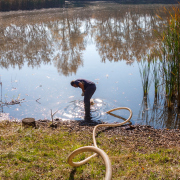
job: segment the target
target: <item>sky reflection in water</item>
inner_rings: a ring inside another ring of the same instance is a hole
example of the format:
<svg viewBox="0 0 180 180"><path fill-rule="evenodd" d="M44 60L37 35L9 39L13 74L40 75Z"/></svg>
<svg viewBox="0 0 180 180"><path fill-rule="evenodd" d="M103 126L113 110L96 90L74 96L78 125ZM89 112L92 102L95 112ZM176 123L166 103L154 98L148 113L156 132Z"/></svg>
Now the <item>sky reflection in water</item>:
<svg viewBox="0 0 180 180"><path fill-rule="evenodd" d="M97 90L93 96L95 103L92 107L92 111L93 119L108 122L120 122L123 121L107 114L105 112L113 108L120 107L127 107L131 108L133 113L132 124L148 124L158 128L164 127L171 128L178 128L165 120L158 117L152 120L152 108L154 100L153 88L151 88L148 96L150 105L146 108L142 108L144 99L143 96L142 81L139 70L143 67L140 62L144 59L156 42L157 38L153 29L161 28L164 22L156 17L156 12L165 18L163 11L163 6L157 5L137 5L133 6L129 5L106 4L102 4L98 6L91 4L91 7L85 7L81 10L77 8L46 10L46 14L44 11L21 12L13 14L3 13L0 14L0 21L2 25L0 28L0 58L0 76L2 83L2 102L9 102L18 98L23 100L20 104L6 106L1 103L1 110L4 113L9 113L10 118L14 118L21 119L27 117L33 117L36 119L51 119L50 113L59 110L53 118L73 119L78 120L84 117L83 98L81 95L81 90L70 86L70 81L79 78L83 78L91 80L95 82L97 86ZM125 110L115 113L124 118L129 118L129 112ZM148 112L149 116L142 115ZM163 110L163 106L158 109Z"/></svg>

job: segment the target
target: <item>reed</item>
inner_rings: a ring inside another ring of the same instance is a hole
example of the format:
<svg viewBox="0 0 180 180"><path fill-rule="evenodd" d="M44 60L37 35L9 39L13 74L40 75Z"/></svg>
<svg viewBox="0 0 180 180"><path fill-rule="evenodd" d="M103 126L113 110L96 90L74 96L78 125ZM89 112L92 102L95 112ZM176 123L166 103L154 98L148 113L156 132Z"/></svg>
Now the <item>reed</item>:
<svg viewBox="0 0 180 180"><path fill-rule="evenodd" d="M65 5L65 0L1 0L0 3L0 11L4 11L21 10L28 10L37 9L46 8L61 7L64 3Z"/></svg>
<svg viewBox="0 0 180 180"><path fill-rule="evenodd" d="M140 66L141 64L141 68L139 65L139 69L141 77L143 89L143 97L145 97L148 93L151 83L150 76L151 67L150 63L145 61L144 59L142 62L141 60Z"/></svg>
<svg viewBox="0 0 180 180"><path fill-rule="evenodd" d="M173 7L173 11L172 12L168 12L169 14L168 24L166 29L163 33L162 40L162 44L163 62L162 60L163 66L163 70L164 78L166 86L166 92L168 99L168 107L170 107L175 96L176 98L178 103L178 107L180 107L180 9L177 7Z"/></svg>
<svg viewBox="0 0 180 180"><path fill-rule="evenodd" d="M158 94L159 90L160 80L159 75L160 77L160 70L159 72L160 67L160 64L155 61L155 58L152 62L152 64L153 68L152 66L153 74L154 88L155 99L157 99Z"/></svg>
<svg viewBox="0 0 180 180"><path fill-rule="evenodd" d="M165 90L166 96L166 102L169 109L173 109L172 108L173 103L177 104L177 105L180 109L180 10L178 6L175 7L174 6L170 12L165 9L168 14L167 24L165 29L162 34L158 34L161 40L158 49L156 46L156 50L153 50L149 57L149 63L153 62L154 70L153 74L154 78L155 94L156 97L158 93L158 89L160 85Z"/></svg>

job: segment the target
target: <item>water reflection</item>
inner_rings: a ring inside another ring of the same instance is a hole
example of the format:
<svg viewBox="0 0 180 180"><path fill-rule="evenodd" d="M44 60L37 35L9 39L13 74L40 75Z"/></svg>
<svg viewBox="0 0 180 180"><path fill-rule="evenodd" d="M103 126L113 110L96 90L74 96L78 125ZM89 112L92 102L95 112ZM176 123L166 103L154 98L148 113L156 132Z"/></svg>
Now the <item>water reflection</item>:
<svg viewBox="0 0 180 180"><path fill-rule="evenodd" d="M147 96L144 96L142 102L141 107L138 118L141 122L142 120L144 124L148 124L157 128L166 128L171 129L175 128L179 129L180 127L180 119L179 117L180 111L178 108L174 108L171 110L168 109L166 102L163 96L156 98L155 96L154 101L154 102L152 106L149 100L149 95L145 95Z"/></svg>
<svg viewBox="0 0 180 180"><path fill-rule="evenodd" d="M20 69L26 63L31 67L38 67L42 64L54 63L59 73L67 76L77 72L78 67L83 66L82 52L86 49L87 43L95 43L102 62L126 60L127 64L131 64L136 60L140 61L143 56L145 56L156 40L156 36L154 34L154 29L161 28L162 20L156 17L155 13L158 13L162 17L165 15L161 5L153 9L146 8L146 5L137 6L121 5L114 5L110 8L107 6L87 8L79 10L69 9L61 10L61 12L53 12L39 14L27 13L26 15L22 14L18 14L10 18L9 19L5 12L0 14L0 21L1 25L0 32L0 66L8 69L10 66L15 67L17 64Z"/></svg>
<svg viewBox="0 0 180 180"><path fill-rule="evenodd" d="M157 24L162 23L154 17L154 12L150 11L144 12L142 8L140 12L138 8L127 9L125 8L120 10L112 12L108 11L100 15L95 24L97 28L95 37L96 45L100 54L102 58L102 62L105 62L106 60L113 61L126 60L128 64L132 64L135 60L140 61L144 55L146 55L156 39L153 29L156 29Z"/></svg>
<svg viewBox="0 0 180 180"><path fill-rule="evenodd" d="M0 103L0 113L3 112L3 108L2 103L3 102L2 99L2 83L0 78L0 89L1 93L0 96L1 94Z"/></svg>
<svg viewBox="0 0 180 180"><path fill-rule="evenodd" d="M35 73L30 70L22 81L20 87L23 99L25 97L27 103L19 108L22 117L31 115L45 118L49 116L50 109L59 110L57 115L66 119L82 119L84 116L83 104L77 95L70 103L68 98L76 93L68 89L71 76L68 80L68 76L84 75L97 80L99 84L97 94L96 105L92 107L93 120L106 120L110 123L114 122L114 119L109 119L104 112L118 106L133 106L136 115L139 112L138 120L143 120L143 124L149 124L155 127L176 127L179 122L177 112L174 115L175 122L171 122L172 114L167 113L164 103L163 96L150 96L146 93L139 97L141 90L141 86L136 86L139 72L132 69L133 73L129 72L125 68L124 64L130 65L131 68L135 66L137 62L141 62L158 41L155 32L162 31L162 27L166 20L164 12L163 5L133 5L105 4L101 3L101 5L93 4L89 7L49 10L44 10L25 12L18 12L0 13L0 69L11 69L11 71L17 67L23 71L19 76L23 75L28 71L26 66L33 68L38 68L36 78L31 76ZM49 70L53 65L60 76L60 80L53 74L54 70ZM88 56L86 56L89 62L85 62L84 51L89 51ZM85 64L87 68L79 73L78 70L82 69ZM125 118L126 114L123 113L117 116ZM129 88L132 94L128 96L128 90L123 88ZM147 79L142 75L143 85ZM4 93L8 92L9 85L7 85ZM164 19L156 18L156 13ZM95 50L90 50L91 45L97 49ZM13 107L11 111L16 111L17 107ZM31 114L26 110L32 108ZM134 79L128 77L133 74ZM137 102L142 98L142 102L138 103ZM143 91L147 88L150 86L145 86ZM102 64L108 66L103 68ZM45 69L40 70L41 66ZM173 112L178 111L174 108ZM99 60L95 54L98 54ZM133 122L137 122L136 118ZM114 71L113 74L108 74ZM167 5L166 8L171 7Z"/></svg>
<svg viewBox="0 0 180 180"><path fill-rule="evenodd" d="M155 126L158 128L162 127L165 128L165 127L169 129L176 128L180 128L180 119L179 117L180 111L176 104L177 100L174 101L174 105L173 108L169 109L167 103L165 90L162 86L163 82L162 83L163 79L158 79L158 84L161 86L158 86L158 90L156 90L155 88L155 84L152 83L156 80L154 77L155 75L156 77L156 73L152 73L154 69L152 69L152 64L154 64L147 61L144 61L139 63L139 68L142 76L141 77L142 80L143 94L141 106L139 112L138 119L144 123L150 125ZM150 88L151 88L155 89L153 92L153 102L151 102L150 97ZM156 70L160 71L160 67ZM158 64L158 60L156 63ZM160 66L155 66L158 67ZM162 76L157 76L160 77Z"/></svg>

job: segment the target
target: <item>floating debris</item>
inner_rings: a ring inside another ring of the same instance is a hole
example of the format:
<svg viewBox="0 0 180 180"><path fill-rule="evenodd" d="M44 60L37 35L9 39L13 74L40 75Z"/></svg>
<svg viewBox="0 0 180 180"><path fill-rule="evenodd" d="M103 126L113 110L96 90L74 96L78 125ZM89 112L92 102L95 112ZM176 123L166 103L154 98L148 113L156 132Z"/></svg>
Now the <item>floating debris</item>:
<svg viewBox="0 0 180 180"><path fill-rule="evenodd" d="M42 104L38 101L42 98L38 98L37 100L36 98L36 102L39 102L37 103Z"/></svg>
<svg viewBox="0 0 180 180"><path fill-rule="evenodd" d="M22 99L20 100L13 100L9 102L5 102L4 104L2 101L2 105L12 105L19 104L26 99Z"/></svg>
<svg viewBox="0 0 180 180"><path fill-rule="evenodd" d="M68 98L73 98L75 96L71 96Z"/></svg>

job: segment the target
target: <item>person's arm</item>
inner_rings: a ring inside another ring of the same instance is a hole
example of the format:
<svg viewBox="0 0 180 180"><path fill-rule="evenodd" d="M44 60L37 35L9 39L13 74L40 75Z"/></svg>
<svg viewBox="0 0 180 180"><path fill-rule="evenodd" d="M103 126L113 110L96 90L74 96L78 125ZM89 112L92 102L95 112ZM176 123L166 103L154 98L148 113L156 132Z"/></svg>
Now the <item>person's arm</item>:
<svg viewBox="0 0 180 180"><path fill-rule="evenodd" d="M82 90L82 92L85 92L84 87L84 85L80 82L79 81L79 86Z"/></svg>

